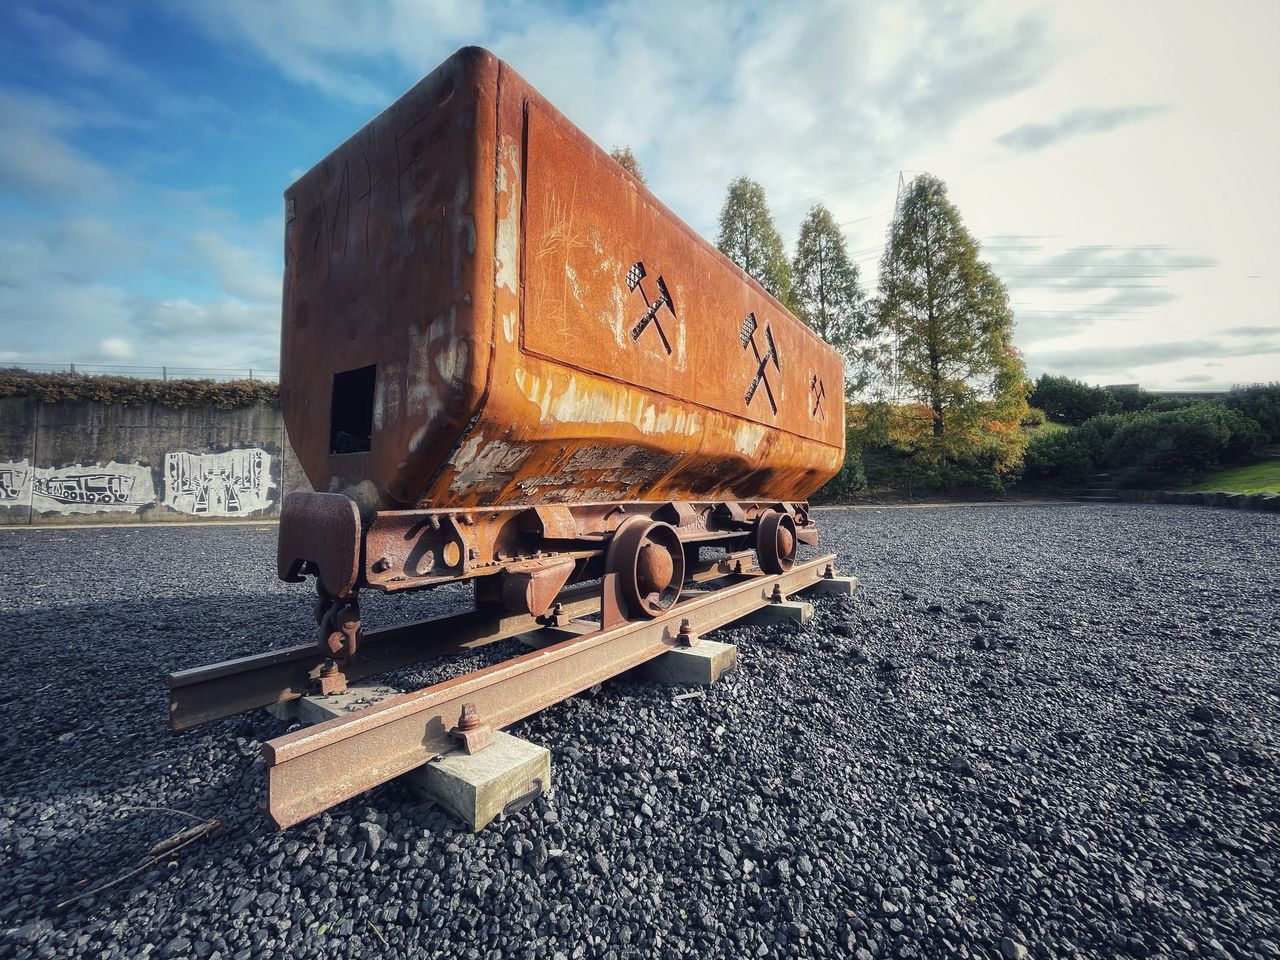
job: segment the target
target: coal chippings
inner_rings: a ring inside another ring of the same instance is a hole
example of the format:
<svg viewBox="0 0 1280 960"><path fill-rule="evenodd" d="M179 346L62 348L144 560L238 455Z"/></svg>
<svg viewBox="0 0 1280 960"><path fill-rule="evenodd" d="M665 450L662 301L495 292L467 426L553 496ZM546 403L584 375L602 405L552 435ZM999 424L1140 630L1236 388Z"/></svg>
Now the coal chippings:
<svg viewBox="0 0 1280 960"><path fill-rule="evenodd" d="M1147 505L1017 505L821 511L822 546L862 581L855 597L822 600L808 625L721 631L740 648L740 669L700 697L675 699L683 691L622 677L511 728L552 751L555 791L475 836L391 783L280 834L256 812L265 778L258 743L288 729L261 711L177 735L167 730L165 673L308 638L309 592L274 580L274 530L269 525L1 531L4 684L0 685L0 956L247 960L265 957L983 957L1280 957L1280 517L1214 508ZM368 597L367 625L441 613L466 602L463 590L400 598ZM217 818L220 828L169 854L148 860L150 848L198 820ZM474 669L481 653L419 675Z"/></svg>

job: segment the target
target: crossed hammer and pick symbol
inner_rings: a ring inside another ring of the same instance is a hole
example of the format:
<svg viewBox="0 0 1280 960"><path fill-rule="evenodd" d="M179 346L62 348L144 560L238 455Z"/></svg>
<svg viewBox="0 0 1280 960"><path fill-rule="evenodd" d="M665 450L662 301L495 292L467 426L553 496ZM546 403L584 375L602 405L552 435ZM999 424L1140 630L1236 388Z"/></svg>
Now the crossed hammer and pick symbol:
<svg viewBox="0 0 1280 960"><path fill-rule="evenodd" d="M648 276L643 261L637 261L628 271L626 279L628 291L639 289L646 304L646 311L636 323L631 331L631 340L637 341L647 326L652 322L668 355L672 354L672 348L658 318L659 311L665 306L670 312L672 317L676 316L673 301L662 276L657 277L659 296L651 302L643 287L643 280Z"/></svg>
<svg viewBox="0 0 1280 960"><path fill-rule="evenodd" d="M826 417L826 412L822 408L822 404L825 397L825 388L823 383L815 373L811 378L811 393L814 398L814 403L811 416L817 417L820 412L824 421Z"/></svg>
<svg viewBox="0 0 1280 960"><path fill-rule="evenodd" d="M770 328L767 324L764 329L764 336L767 346L763 354L755 338L758 323L754 313L748 313L740 328L740 339L745 350L749 345L754 352L757 363L756 373L745 395L745 403L749 406L759 386L763 383L773 413L778 413L778 406L768 379L767 372L768 363L772 362L776 370L780 371L779 354Z"/></svg>

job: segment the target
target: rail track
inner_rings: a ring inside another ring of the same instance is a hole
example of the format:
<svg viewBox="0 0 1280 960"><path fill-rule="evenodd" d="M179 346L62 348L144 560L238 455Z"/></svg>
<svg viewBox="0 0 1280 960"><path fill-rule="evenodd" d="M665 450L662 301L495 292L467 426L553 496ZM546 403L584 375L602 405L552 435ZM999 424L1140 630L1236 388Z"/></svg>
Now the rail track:
<svg viewBox="0 0 1280 960"><path fill-rule="evenodd" d="M670 651L698 644L700 636L835 577L835 555L821 555L778 574L767 574L754 565L754 552L742 551L692 566L681 600L653 619L627 620L618 574L563 590L547 616L535 617L488 606L368 632L344 672L348 680L364 679L518 636L535 648L530 652L263 743L268 778L264 812L277 827L286 828L455 749L481 750L494 732ZM169 674L170 727L179 730L308 695L319 685L326 658L313 642L301 645Z"/></svg>

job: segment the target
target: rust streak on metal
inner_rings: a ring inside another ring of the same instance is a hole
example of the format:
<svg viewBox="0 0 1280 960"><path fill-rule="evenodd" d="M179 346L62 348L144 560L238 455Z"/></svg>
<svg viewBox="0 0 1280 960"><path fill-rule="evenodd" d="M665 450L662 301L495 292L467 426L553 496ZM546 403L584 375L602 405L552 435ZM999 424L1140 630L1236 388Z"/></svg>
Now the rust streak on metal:
<svg viewBox="0 0 1280 960"><path fill-rule="evenodd" d="M844 381L840 356L631 177L511 68L485 51L469 47L453 56L289 188L282 358L282 406L291 442L314 489L349 495L366 518L377 510L589 503L602 501L803 500L839 469L845 443L842 405L814 406L812 384ZM756 325L739 347L743 315ZM347 229L356 216L364 230Z"/></svg>

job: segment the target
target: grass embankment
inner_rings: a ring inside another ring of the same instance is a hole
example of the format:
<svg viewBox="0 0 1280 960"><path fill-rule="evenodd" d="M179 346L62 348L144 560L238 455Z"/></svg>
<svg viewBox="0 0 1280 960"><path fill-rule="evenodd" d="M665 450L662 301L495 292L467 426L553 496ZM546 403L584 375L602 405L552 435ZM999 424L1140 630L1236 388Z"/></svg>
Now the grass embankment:
<svg viewBox="0 0 1280 960"><path fill-rule="evenodd" d="M1280 493L1280 458L1273 458L1257 464L1224 470L1205 477L1195 484L1184 488L1188 492L1217 492L1250 494L1271 492Z"/></svg>
<svg viewBox="0 0 1280 960"><path fill-rule="evenodd" d="M1047 421L1041 424L1024 426L1020 429L1030 438L1042 434L1052 434L1056 433L1067 432L1073 429L1071 426L1050 421Z"/></svg>

